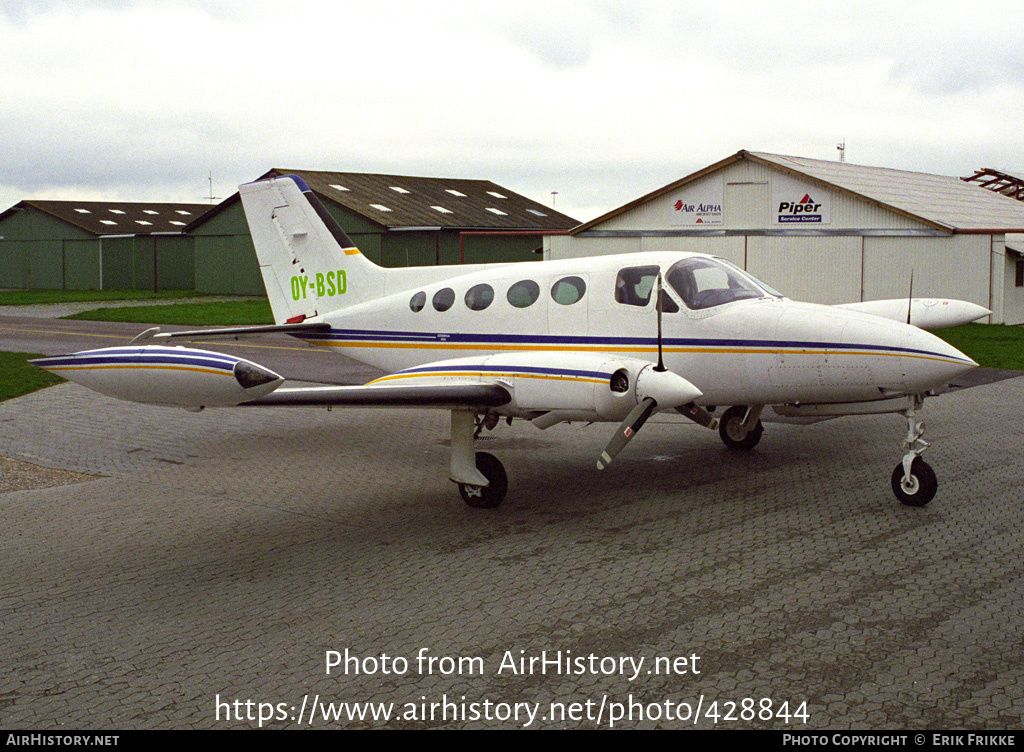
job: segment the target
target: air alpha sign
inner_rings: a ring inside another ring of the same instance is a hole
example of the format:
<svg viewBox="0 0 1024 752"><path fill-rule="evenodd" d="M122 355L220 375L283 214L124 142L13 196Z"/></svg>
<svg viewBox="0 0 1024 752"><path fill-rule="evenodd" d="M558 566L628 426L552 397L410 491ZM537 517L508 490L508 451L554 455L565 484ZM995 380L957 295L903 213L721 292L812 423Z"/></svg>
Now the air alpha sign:
<svg viewBox="0 0 1024 752"><path fill-rule="evenodd" d="M712 181L690 187L672 196L670 224L676 226L687 226L691 227L714 226L723 224L723 194L721 181Z"/></svg>
<svg viewBox="0 0 1024 752"><path fill-rule="evenodd" d="M773 177L771 191L772 211L772 223L777 225L802 224L831 224L831 195L825 188L799 182L784 176L777 175Z"/></svg>

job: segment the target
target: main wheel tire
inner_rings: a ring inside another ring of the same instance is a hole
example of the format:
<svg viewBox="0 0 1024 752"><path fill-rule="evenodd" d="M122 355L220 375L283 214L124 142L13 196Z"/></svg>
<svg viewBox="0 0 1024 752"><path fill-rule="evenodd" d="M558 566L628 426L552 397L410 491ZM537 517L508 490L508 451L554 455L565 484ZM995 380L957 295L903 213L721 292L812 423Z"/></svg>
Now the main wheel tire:
<svg viewBox="0 0 1024 752"><path fill-rule="evenodd" d="M759 442L763 433L762 422L758 420L753 430L746 431L743 426L744 418L747 412L747 408L743 406L734 406L726 410L719 422L719 433L724 444L730 449L737 451L746 451L755 447Z"/></svg>
<svg viewBox="0 0 1024 752"><path fill-rule="evenodd" d="M484 452L476 452L475 457L476 467L489 482L489 486L481 486L458 483L460 493L465 503L474 508L495 508L504 500L507 490L508 484L506 472L501 462L491 454Z"/></svg>
<svg viewBox="0 0 1024 752"><path fill-rule="evenodd" d="M904 483L904 470L902 462L896 466L892 474L891 483L893 491L898 500L905 505L916 507L925 507L934 497L937 490L937 478L932 468L921 457L917 457L912 461L910 479Z"/></svg>

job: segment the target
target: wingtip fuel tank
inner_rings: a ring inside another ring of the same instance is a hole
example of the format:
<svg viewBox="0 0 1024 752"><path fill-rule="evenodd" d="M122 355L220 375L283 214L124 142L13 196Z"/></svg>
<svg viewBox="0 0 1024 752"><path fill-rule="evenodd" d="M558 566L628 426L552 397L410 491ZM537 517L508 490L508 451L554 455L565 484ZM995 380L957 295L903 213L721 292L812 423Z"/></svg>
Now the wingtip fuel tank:
<svg viewBox="0 0 1024 752"><path fill-rule="evenodd" d="M179 406L189 408L232 406L268 395L283 383L284 379L273 371L245 359L220 353L190 348L149 345L105 348L34 359L30 363L105 395L134 402Z"/></svg>
<svg viewBox="0 0 1024 752"><path fill-rule="evenodd" d="M867 301L859 303L843 304L835 307L866 313L895 321L904 322L928 331L970 323L991 314L991 310L967 301L946 299L914 298Z"/></svg>

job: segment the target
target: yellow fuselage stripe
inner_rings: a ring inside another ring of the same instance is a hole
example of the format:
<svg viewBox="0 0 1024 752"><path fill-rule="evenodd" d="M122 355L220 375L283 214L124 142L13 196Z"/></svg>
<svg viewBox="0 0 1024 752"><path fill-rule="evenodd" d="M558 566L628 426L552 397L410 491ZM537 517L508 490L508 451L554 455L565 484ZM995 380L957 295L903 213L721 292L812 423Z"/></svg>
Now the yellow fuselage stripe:
<svg viewBox="0 0 1024 752"><path fill-rule="evenodd" d="M218 375L233 376L232 372L228 371L203 368L188 366L148 365L140 364L112 364L108 365L77 365L55 366L45 367L50 371L75 371L121 369L144 369L157 370L188 371Z"/></svg>
<svg viewBox="0 0 1024 752"><path fill-rule="evenodd" d="M425 343L355 341L335 342L325 342L321 340L304 340L311 345L321 347L444 350L493 351L531 351L657 353L657 346L602 346L516 345ZM681 347L663 347L664 353L720 354L824 355L829 356L869 355L874 356L899 357L959 364L959 360L929 355L906 353L881 352L872 350L826 350L746 348Z"/></svg>

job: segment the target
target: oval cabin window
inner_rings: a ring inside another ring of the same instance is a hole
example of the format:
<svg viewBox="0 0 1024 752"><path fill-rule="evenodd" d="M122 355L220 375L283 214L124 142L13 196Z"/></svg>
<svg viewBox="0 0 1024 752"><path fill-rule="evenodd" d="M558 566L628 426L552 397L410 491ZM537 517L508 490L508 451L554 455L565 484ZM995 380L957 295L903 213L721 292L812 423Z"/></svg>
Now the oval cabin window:
<svg viewBox="0 0 1024 752"><path fill-rule="evenodd" d="M551 296L554 301L562 305L571 305L581 300L586 291L586 284L583 279L577 276L569 276L559 280L551 287Z"/></svg>
<svg viewBox="0 0 1024 752"><path fill-rule="evenodd" d="M473 286L465 294L465 303L468 308L476 311L483 310L490 306L494 299L494 290L492 286L484 283Z"/></svg>
<svg viewBox="0 0 1024 752"><path fill-rule="evenodd" d="M432 300L433 308L439 312L443 312L449 310L455 302L455 294L453 288L442 288L435 293Z"/></svg>
<svg viewBox="0 0 1024 752"><path fill-rule="evenodd" d="M539 285L535 282L531 280L522 280L512 285L509 289L507 295L508 302L513 306L517 308L525 308L530 306L538 299L540 290Z"/></svg>

